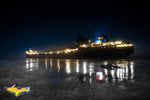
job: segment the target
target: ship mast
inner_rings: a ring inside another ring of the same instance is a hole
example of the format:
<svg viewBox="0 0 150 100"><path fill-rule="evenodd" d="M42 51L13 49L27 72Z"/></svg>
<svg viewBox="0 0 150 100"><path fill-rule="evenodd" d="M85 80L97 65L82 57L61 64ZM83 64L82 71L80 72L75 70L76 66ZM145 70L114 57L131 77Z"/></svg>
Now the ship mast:
<svg viewBox="0 0 150 100"><path fill-rule="evenodd" d="M90 25L88 25L88 43L90 46L91 48L91 42L89 34L90 32Z"/></svg>
<svg viewBox="0 0 150 100"><path fill-rule="evenodd" d="M89 41L89 37L90 25L88 25L88 39Z"/></svg>

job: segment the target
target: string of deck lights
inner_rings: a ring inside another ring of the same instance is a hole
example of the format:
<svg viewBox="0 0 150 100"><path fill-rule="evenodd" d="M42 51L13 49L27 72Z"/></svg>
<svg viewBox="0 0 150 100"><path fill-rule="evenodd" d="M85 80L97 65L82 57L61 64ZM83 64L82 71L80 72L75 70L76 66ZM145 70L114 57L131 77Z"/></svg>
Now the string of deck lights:
<svg viewBox="0 0 150 100"><path fill-rule="evenodd" d="M99 42L88 44L83 44L78 47L82 48L95 47L113 47L111 46L118 48L127 47L131 47L134 45L130 43L131 44L127 44L121 41L116 41L114 42L106 42L108 43L104 42ZM58 50L54 51L44 52L44 54L50 54L57 53L55 54L66 53L74 52L78 51L78 48L74 48L76 49L70 49ZM40 54L36 51L30 49L30 50L25 52L26 54L31 55L36 55Z"/></svg>

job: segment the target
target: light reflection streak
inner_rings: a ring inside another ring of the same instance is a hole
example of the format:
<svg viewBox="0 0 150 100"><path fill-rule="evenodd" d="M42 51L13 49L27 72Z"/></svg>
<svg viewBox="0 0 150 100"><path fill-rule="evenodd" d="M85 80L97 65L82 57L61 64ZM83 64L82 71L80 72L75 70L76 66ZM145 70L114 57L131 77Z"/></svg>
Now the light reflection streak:
<svg viewBox="0 0 150 100"><path fill-rule="evenodd" d="M57 60L58 72L60 71L60 60L59 59Z"/></svg>
<svg viewBox="0 0 150 100"><path fill-rule="evenodd" d="M30 62L30 69L32 69L33 65L32 61L33 62L31 58L30 60L31 64Z"/></svg>
<svg viewBox="0 0 150 100"><path fill-rule="evenodd" d="M123 71L122 70L124 69L119 69L119 73L120 81L124 80L123 79Z"/></svg>
<svg viewBox="0 0 150 100"><path fill-rule="evenodd" d="M126 65L125 70L126 70L125 73L125 78L128 79L128 74L129 76L128 71L129 73L128 66L129 65Z"/></svg>
<svg viewBox="0 0 150 100"><path fill-rule="evenodd" d="M45 59L45 67L47 70L47 59Z"/></svg>
<svg viewBox="0 0 150 100"><path fill-rule="evenodd" d="M26 69L30 68L29 67L29 59L26 59Z"/></svg>
<svg viewBox="0 0 150 100"><path fill-rule="evenodd" d="M66 60L66 73L69 74L71 73L70 66L70 60Z"/></svg>
<svg viewBox="0 0 150 100"><path fill-rule="evenodd" d="M130 76L131 80L134 78L134 64L135 63L131 62L130 71L131 69L131 78Z"/></svg>
<svg viewBox="0 0 150 100"><path fill-rule="evenodd" d="M76 60L76 72L79 73L79 60Z"/></svg>
<svg viewBox="0 0 150 100"><path fill-rule="evenodd" d="M27 57L26 62L26 70L29 71L33 71L39 68L39 64L38 66L39 60L37 59L28 59Z"/></svg>
<svg viewBox="0 0 150 100"><path fill-rule="evenodd" d="M89 63L89 74L91 77L93 72L94 74L94 64L93 63Z"/></svg>
<svg viewBox="0 0 150 100"><path fill-rule="evenodd" d="M106 75L108 75L108 73L107 69L104 69L105 76Z"/></svg>
<svg viewBox="0 0 150 100"><path fill-rule="evenodd" d="M115 77L114 74L114 70L111 70L111 74L114 80Z"/></svg>
<svg viewBox="0 0 150 100"><path fill-rule="evenodd" d="M50 67L52 71L52 59L50 59Z"/></svg>
<svg viewBox="0 0 150 100"><path fill-rule="evenodd" d="M83 74L86 74L87 73L87 69L86 66L87 68L87 63L85 62L83 62Z"/></svg>

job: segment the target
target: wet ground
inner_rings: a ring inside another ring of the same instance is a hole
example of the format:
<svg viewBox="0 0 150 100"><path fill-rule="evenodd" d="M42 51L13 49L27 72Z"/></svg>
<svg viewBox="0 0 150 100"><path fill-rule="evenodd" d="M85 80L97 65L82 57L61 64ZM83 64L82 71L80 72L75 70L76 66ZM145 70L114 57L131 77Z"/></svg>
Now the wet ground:
<svg viewBox="0 0 150 100"><path fill-rule="evenodd" d="M87 60L83 59L25 59L5 61L0 63L0 100L57 100L85 100L83 99L90 100L134 100L148 100L150 96L150 59L141 59L137 58L135 59L108 60L88 59ZM25 86L32 88L30 93L23 94L17 97L11 94L4 90L4 87L8 87L17 82L17 87L27 87Z"/></svg>

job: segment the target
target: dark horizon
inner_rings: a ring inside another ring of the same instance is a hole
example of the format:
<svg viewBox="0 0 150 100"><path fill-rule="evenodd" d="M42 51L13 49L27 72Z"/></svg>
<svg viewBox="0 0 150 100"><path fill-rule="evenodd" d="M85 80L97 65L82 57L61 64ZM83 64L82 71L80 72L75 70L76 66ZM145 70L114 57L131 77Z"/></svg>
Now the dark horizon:
<svg viewBox="0 0 150 100"><path fill-rule="evenodd" d="M86 37L88 36L88 25L92 26L91 27L90 32L90 39L94 40L95 34L100 33L104 34L111 40L116 40L120 39L124 41L132 41L135 45L135 56L150 56L149 49L150 49L149 44L149 31L150 33L149 27L150 17L148 13L149 7L147 2L138 2L140 1L133 2L123 1L125 2L117 1L97 1L97 0L89 2L89 1L84 2L70 1L63 2L63 1L59 2L55 2L33 1L27 2L29 1L20 1L16 0L18 1L4 2L1 3L1 14L0 18L1 26L0 30L1 36L0 34L1 50L0 59L3 59L11 57L23 57L25 51L29 48L37 49L49 47L61 44L65 44L72 40L76 38L76 36L80 34Z"/></svg>

